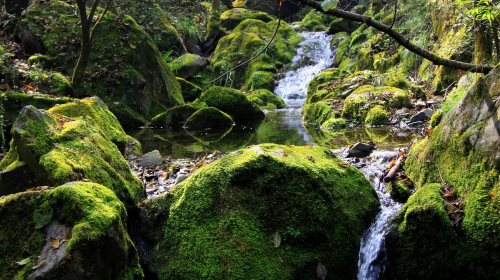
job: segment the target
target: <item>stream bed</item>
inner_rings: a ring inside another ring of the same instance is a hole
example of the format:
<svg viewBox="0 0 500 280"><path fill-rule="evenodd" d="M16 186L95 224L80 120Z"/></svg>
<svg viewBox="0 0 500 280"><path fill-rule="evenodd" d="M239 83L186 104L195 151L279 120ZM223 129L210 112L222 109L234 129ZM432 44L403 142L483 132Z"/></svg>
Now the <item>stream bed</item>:
<svg viewBox="0 0 500 280"><path fill-rule="evenodd" d="M280 79L274 92L286 102L286 109L267 111L265 120L252 126L236 125L230 132L213 130L190 132L184 130L158 129L144 129L126 132L140 141L144 152L157 150L164 156L168 155L173 159L196 158L214 151L231 152L252 145L263 143L271 143L297 145L317 145L331 148L339 156L345 159L346 150L348 145L358 142L374 142L378 148L372 155L362 160L365 164L359 168L371 182L378 194L381 204L381 210L370 227L365 233L361 243L359 263L358 279L382 279L385 266L385 248L384 241L387 222L401 209L402 204L394 202L385 192L384 185L379 178L381 173L396 154L399 148L407 145L416 137L411 130L405 130L395 126L377 127L350 127L338 130L324 130L312 125L302 124L302 109L307 93L307 85L318 73L331 67L336 52L329 47L332 36L322 32L305 32L300 34L306 39L300 44L293 62L298 68L287 72Z"/></svg>

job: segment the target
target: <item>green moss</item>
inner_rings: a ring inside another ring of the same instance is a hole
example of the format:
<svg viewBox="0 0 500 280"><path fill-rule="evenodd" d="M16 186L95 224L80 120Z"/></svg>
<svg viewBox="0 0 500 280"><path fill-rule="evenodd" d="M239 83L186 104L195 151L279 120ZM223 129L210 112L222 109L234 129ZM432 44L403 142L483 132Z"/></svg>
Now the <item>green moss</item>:
<svg viewBox="0 0 500 280"><path fill-rule="evenodd" d="M367 70L373 70L374 57L373 56L373 50L370 48L362 48L358 53L357 59L356 62L357 62L356 67L356 71Z"/></svg>
<svg viewBox="0 0 500 280"><path fill-rule="evenodd" d="M397 179L396 180L388 184L386 184L386 192L390 193L391 197L394 201L401 202L406 202L408 199L412 194L412 188L401 180Z"/></svg>
<svg viewBox="0 0 500 280"><path fill-rule="evenodd" d="M254 90L263 89L270 90L274 89L275 85L275 80L277 76L274 74L269 72L263 71L256 71L251 73L248 77L245 83L244 88L247 90Z"/></svg>
<svg viewBox="0 0 500 280"><path fill-rule="evenodd" d="M371 107L367 114L366 118L364 122L368 125L382 125L387 124L389 120L388 115L386 111L382 106L378 105Z"/></svg>
<svg viewBox="0 0 500 280"><path fill-rule="evenodd" d="M254 122L264 119L265 116L261 109L254 105L244 94L239 91L234 89L215 86L211 87L201 95L200 100L204 102L210 107L214 107L232 116L235 122L240 124Z"/></svg>
<svg viewBox="0 0 500 280"><path fill-rule="evenodd" d="M178 81L180 86L181 86L182 92L183 97L186 102L192 102L198 98L199 97L200 97L203 91L201 88L194 84L182 78L178 77L176 77L177 81Z"/></svg>
<svg viewBox="0 0 500 280"><path fill-rule="evenodd" d="M247 19L252 19L259 20L264 22L268 22L272 20L277 19L275 17L263 12L240 8L234 8L226 11L220 15L221 22L223 27L229 30L234 29L238 24Z"/></svg>
<svg viewBox="0 0 500 280"><path fill-rule="evenodd" d="M317 93L320 89L324 88L329 82L335 82L344 78L350 73L347 71L335 68L331 68L323 71L316 75L309 83L307 89L307 99L306 104L311 99L313 95Z"/></svg>
<svg viewBox="0 0 500 280"><path fill-rule="evenodd" d="M345 58L347 58L347 54L349 50L350 42L351 44L352 37L347 37L341 41L338 46L337 49L333 64L334 67L338 67Z"/></svg>
<svg viewBox="0 0 500 280"><path fill-rule="evenodd" d="M437 110L432 116L429 122L429 123L432 127L436 127L441 121L443 116L443 112L441 110Z"/></svg>
<svg viewBox="0 0 500 280"><path fill-rule="evenodd" d="M317 265L316 257L328 266L329 275L337 279L352 279L357 273L358 249L363 228L376 211L378 202L375 192L359 170L338 166L343 162L327 149L316 147L289 147L270 144L264 144L224 157L213 164L200 170L184 182L173 189L172 194L148 201L145 210L149 222L158 228L151 236L157 245L152 251L152 263L160 278L250 279L316 279L314 272ZM283 238L277 250L268 237L277 232Z"/></svg>
<svg viewBox="0 0 500 280"><path fill-rule="evenodd" d="M477 74L470 73L462 77L459 82L456 88L453 89L447 96L447 97L443 103L441 109L444 114L448 113L452 108L464 98L466 94L472 87L477 80L476 77Z"/></svg>
<svg viewBox="0 0 500 280"><path fill-rule="evenodd" d="M247 93L247 98L262 109L270 109L268 110L277 109L281 109L285 107L285 102L279 97L275 94L268 90L264 89L260 90L254 91L248 94Z"/></svg>
<svg viewBox="0 0 500 280"><path fill-rule="evenodd" d="M340 32L345 32L350 33L354 31L358 28L359 28L359 23L353 21L342 19L338 18L340 19L336 19L331 22L329 28L325 31L329 34L334 34Z"/></svg>
<svg viewBox="0 0 500 280"><path fill-rule="evenodd" d="M71 85L67 79L62 75L59 73L53 73L51 77L50 76L51 83L54 88L54 93L59 96L70 96L73 94L73 90Z"/></svg>
<svg viewBox="0 0 500 280"><path fill-rule="evenodd" d="M207 107L198 110L187 119L185 125L188 129L192 130L209 129L227 129L231 128L234 124L234 122L230 116L223 112L215 108L211 107Z"/></svg>
<svg viewBox="0 0 500 280"><path fill-rule="evenodd" d="M300 27L308 30L309 31L321 31L325 30L329 23L330 22L335 19L335 18L319 12L315 10L311 10L302 20L300 23Z"/></svg>
<svg viewBox="0 0 500 280"><path fill-rule="evenodd" d="M44 203L55 210L52 219L69 227L71 238L64 249L67 255L72 255L72 259L65 257L52 269L50 275L55 278L64 278L68 275L77 275L83 269L104 274L111 278L130 279L141 279L143 275L139 263L138 255L134 245L127 234L125 222L127 213L124 206L111 190L96 183L74 183L67 186L62 186L49 191L20 193L0 199L0 255L0 277L4 279L22 278L33 272L32 267L41 262L37 258L40 254L47 238L50 243L50 236L46 237L43 230L34 228L33 213ZM21 266L14 263L24 258L29 258L31 263ZM120 259L121 261L110 262L105 259Z"/></svg>

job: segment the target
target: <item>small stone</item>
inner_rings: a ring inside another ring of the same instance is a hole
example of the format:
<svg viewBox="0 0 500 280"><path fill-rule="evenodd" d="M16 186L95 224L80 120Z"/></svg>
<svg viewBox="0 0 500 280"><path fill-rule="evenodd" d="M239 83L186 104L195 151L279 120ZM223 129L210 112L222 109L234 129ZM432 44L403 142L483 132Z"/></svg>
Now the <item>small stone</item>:
<svg viewBox="0 0 500 280"><path fill-rule="evenodd" d="M154 150L154 151L148 153L138 158L136 162L138 166L142 166L144 167L160 165L162 164L162 157L159 151L158 150Z"/></svg>
<svg viewBox="0 0 500 280"><path fill-rule="evenodd" d="M427 103L425 101L419 100L415 105L415 106L417 110L421 110L422 108L427 107Z"/></svg>
<svg viewBox="0 0 500 280"><path fill-rule="evenodd" d="M176 185L182 182L188 178L190 176L186 174L178 174L178 175L175 182Z"/></svg>
<svg viewBox="0 0 500 280"><path fill-rule="evenodd" d="M347 157L365 157L369 155L374 150L375 146L373 143L368 143L358 142L351 147L348 153Z"/></svg>

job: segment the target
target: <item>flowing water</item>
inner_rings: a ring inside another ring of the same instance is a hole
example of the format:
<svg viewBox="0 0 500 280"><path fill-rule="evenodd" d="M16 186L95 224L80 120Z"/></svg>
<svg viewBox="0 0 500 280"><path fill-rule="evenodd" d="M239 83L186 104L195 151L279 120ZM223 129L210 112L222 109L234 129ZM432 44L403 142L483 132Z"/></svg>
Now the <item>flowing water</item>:
<svg viewBox="0 0 500 280"><path fill-rule="evenodd" d="M364 127L352 127L341 130L322 130L314 126L303 125L301 121L301 112L307 93L307 85L319 72L331 67L335 53L330 47L332 36L322 32L306 32L299 34L306 39L300 44L293 62L295 68L285 73L279 81L274 93L286 101L286 108L266 112L266 117L264 121L253 126L236 126L230 132L209 130L193 133L182 130L176 131L168 129L145 129L127 132L140 141L144 151L158 150L164 155L169 155L174 159L196 157L199 152L216 150L228 152L244 148L250 145L265 143L270 143L300 145L313 144L338 149L359 141L371 141L376 143L379 149L366 159L365 166L359 168L371 182L376 190L381 202L381 210L370 227L365 233L361 243L358 266L359 270L358 279L382 279L386 263L384 241L387 222L398 212L402 205L393 201L385 191L383 182L379 182L380 173L385 169L388 163L396 153L395 148L403 146L412 141L415 136L411 132L389 127L374 128ZM337 150L337 154L343 158L345 151Z"/></svg>

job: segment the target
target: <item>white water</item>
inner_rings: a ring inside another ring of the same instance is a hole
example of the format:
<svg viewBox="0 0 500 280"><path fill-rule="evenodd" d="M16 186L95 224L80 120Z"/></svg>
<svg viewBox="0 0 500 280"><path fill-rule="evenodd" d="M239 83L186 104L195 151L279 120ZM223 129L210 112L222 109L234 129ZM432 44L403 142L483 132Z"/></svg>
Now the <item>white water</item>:
<svg viewBox="0 0 500 280"><path fill-rule="evenodd" d="M387 263L385 251L385 238L388 228L388 222L392 220L403 205L392 200L389 194L385 194L385 185L383 181L380 181L380 175L384 169L388 166L394 155L396 155L398 151L376 151L367 159L366 166L360 168L367 179L371 182L375 189L380 200L381 206L381 210L377 215L373 223L365 233L361 242L359 254L357 280L372 280L383 279L383 277Z"/></svg>
<svg viewBox="0 0 500 280"><path fill-rule="evenodd" d="M305 38L298 46L297 52L292 61L297 69L286 72L283 77L279 80L274 92L278 96L284 100L286 104L286 108L275 111L282 116L282 122L281 124L284 128L289 127L294 127L306 143L312 143L310 137L305 130L302 124L301 118L303 105L307 96L307 87L310 81L320 72L331 67L336 52L330 48L330 43L333 37L325 32L305 32L298 34Z"/></svg>

